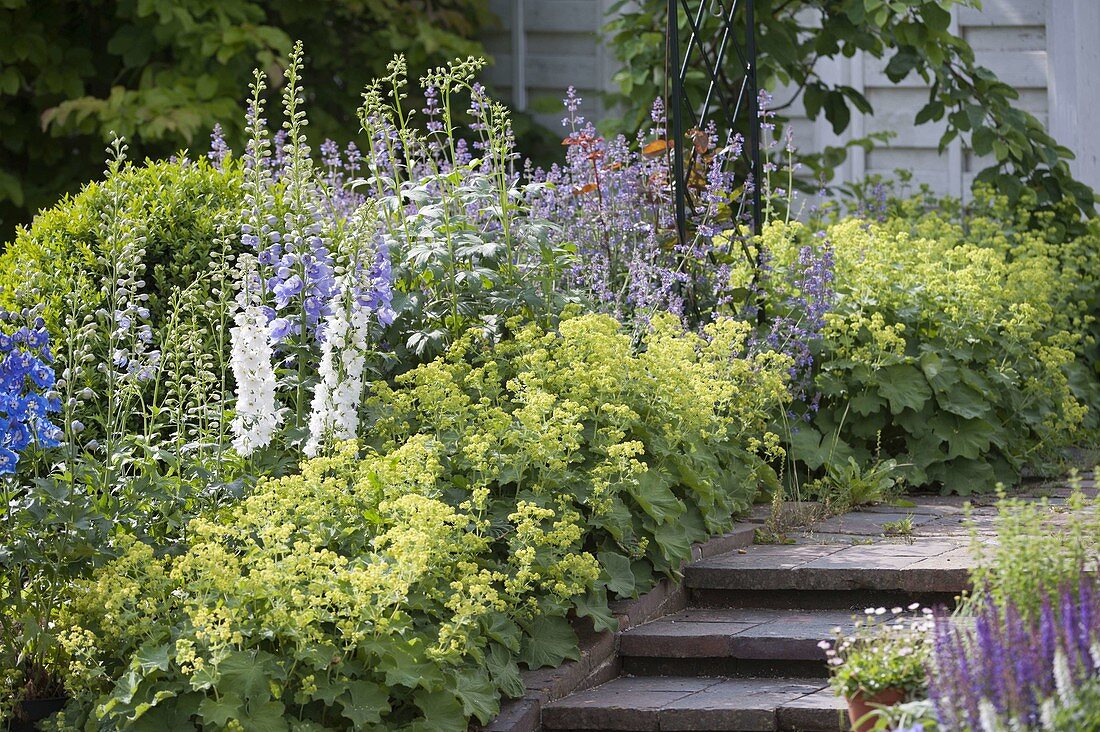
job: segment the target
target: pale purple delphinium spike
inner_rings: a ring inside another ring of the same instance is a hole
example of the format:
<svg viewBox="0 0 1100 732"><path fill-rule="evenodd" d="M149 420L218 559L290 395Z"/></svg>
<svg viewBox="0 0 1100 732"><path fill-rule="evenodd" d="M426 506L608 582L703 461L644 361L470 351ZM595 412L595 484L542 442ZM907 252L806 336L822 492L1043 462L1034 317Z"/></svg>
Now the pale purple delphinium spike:
<svg viewBox="0 0 1100 732"><path fill-rule="evenodd" d="M211 133L211 148L207 155L208 158L219 171L223 169L225 159L230 155L231 151L225 139L222 127L219 123L216 123Z"/></svg>

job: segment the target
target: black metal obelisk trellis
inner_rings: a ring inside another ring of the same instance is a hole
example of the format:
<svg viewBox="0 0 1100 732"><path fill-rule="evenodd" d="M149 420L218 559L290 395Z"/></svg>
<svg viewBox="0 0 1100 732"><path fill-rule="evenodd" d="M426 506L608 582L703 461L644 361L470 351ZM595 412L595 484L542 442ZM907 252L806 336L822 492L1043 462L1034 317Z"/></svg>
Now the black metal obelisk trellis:
<svg viewBox="0 0 1100 732"><path fill-rule="evenodd" d="M752 186L748 202L750 211L738 210L734 215L739 218L750 218L753 232L759 233L762 220L759 110L757 100L754 0L667 0L667 53L666 72L669 85L668 114L672 141L673 188L677 232L681 242L687 242L689 218L693 204L689 189L698 163L696 155L688 156L687 135L713 121L729 142L737 131L747 132L743 149ZM705 92L693 91L688 89L688 78L704 80ZM735 17L743 12L745 29L743 40L735 31ZM686 20L687 44L681 44L680 18ZM726 63L735 54L738 64Z"/></svg>

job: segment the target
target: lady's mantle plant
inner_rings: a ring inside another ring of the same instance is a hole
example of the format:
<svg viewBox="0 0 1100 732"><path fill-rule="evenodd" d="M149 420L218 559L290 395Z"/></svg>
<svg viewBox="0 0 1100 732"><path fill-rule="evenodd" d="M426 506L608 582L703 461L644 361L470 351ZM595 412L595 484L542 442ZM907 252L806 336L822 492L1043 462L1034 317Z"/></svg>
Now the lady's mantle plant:
<svg viewBox="0 0 1100 732"><path fill-rule="evenodd" d="M779 439L766 431L768 416L785 395L787 358L768 353L743 358L749 327L729 320L711 325L706 337L684 333L671 316L657 317L640 353L617 322L603 315L565 318L555 332L513 322L514 336L494 344L477 328L458 341L447 356L407 372L394 385L376 384L369 404L371 449L348 442L303 466L302 474L263 482L237 506L192 520L180 555L159 555L143 542L124 540L121 557L76 586L61 640L68 657L68 688L73 695L64 725L183 730L211 726L249 730L378 729L461 732L471 716L486 722L496 713L499 694L522 694L518 663L535 669L577 656L576 640L566 616L572 609L601 629L615 626L606 604L610 596L630 596L651 586L656 573L672 573L690 554L691 542L729 526L734 511L748 505Z"/></svg>
<svg viewBox="0 0 1100 732"><path fill-rule="evenodd" d="M1090 408L1076 393L1070 378L1080 336L1058 326L1055 291L1066 284L1052 260L1043 256L1021 257L940 234L923 225L916 234L893 222L879 223L850 218L832 224L824 231L835 261L834 304L821 315L822 324L814 387L820 394L820 409L792 437L792 455L814 471L828 463L843 464L851 457L865 465L875 457L897 460L908 483L943 486L944 490L964 493L991 488L997 480L1013 481L1024 467L1045 460L1079 436ZM786 268L799 261L801 247L813 241L812 231L797 223L766 226L761 243L777 267ZM780 299L785 297L781 279L771 286Z"/></svg>

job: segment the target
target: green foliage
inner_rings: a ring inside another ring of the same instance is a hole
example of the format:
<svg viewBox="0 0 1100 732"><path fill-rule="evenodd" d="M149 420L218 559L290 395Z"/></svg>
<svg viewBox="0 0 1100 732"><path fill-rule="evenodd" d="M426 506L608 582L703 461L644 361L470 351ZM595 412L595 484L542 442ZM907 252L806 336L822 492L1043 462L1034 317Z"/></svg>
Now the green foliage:
<svg viewBox="0 0 1100 732"><path fill-rule="evenodd" d="M302 474L263 482L238 505L191 521L182 551L162 557L141 541L124 540L120 558L73 588L70 610L59 635L68 662L67 685L73 699L62 723L65 728L302 730L341 729L465 730L470 717L486 721L496 712L499 694L522 694L518 663L534 668L577 657L576 638L566 616L571 609L600 629L614 628L607 597L635 595L652 585L655 573L675 574L693 542L730 525L732 513L748 506L759 480L774 480L763 460L778 440L766 432L767 416L784 397L786 360L772 355L740 358L749 329L730 320L712 327L707 338L682 332L671 317L657 318L640 354L616 321L604 316L564 317L558 333L524 325L512 338L492 346L474 330L444 357L400 376L395 386L377 385L373 402L375 450L344 443L331 454L304 464Z"/></svg>
<svg viewBox="0 0 1100 732"><path fill-rule="evenodd" d="M55 332L68 312L65 302L84 285L97 285L108 277L110 256L119 245L112 224L125 220L141 243L145 282L151 319L157 328L165 322L171 296L199 280L215 254L228 253L236 243L228 241L226 223L242 204L239 166L231 164L222 172L203 160L195 162L179 160L151 162L139 167L127 163L109 171L102 182L87 183L80 192L39 213L29 228L21 228L0 259L0 304L11 310L43 304L48 327ZM95 312L109 295L105 288L80 303L80 316Z"/></svg>
<svg viewBox="0 0 1100 732"><path fill-rule="evenodd" d="M395 321L385 337L398 363L426 361L444 352L451 342L473 326L499 336L506 319L518 313L547 324L568 298L557 286L563 270L571 263L572 245L555 243L556 226L533 213L531 202L538 185L526 184L512 173L517 157L509 109L486 95L475 81L485 62L470 57L431 71L420 83L433 89L435 107L424 128L414 124L408 105L407 65L402 57L391 62L389 75L368 86L360 112L372 177L360 185L372 197L378 233L393 261ZM474 108L477 155L470 157L461 120L466 108Z"/></svg>
<svg viewBox="0 0 1100 732"><path fill-rule="evenodd" d="M1005 194L983 185L975 188L975 197L962 209L958 202L935 197L926 192L904 199L891 199L887 205L886 226L916 236L933 236L957 243L967 242L992 249L1011 261L1038 261L1041 266L1052 270L1059 283L1057 287L1046 290L1051 307L1051 326L1080 335L1073 349L1079 355L1078 362L1067 368L1075 395L1084 403L1100 403L1100 346L1097 341L1097 324L1100 320L1100 219L1093 218L1076 227L1072 205L1066 202L1050 210L1040 207L1035 196L1026 193L1015 203ZM1096 427L1098 415L1094 412L1088 417L1087 426Z"/></svg>
<svg viewBox="0 0 1100 732"><path fill-rule="evenodd" d="M1100 677L1085 681L1073 691L1072 695L1067 698L1051 699L1048 703L1051 709L1049 725L1044 725L1044 729L1054 732L1100 732Z"/></svg>
<svg viewBox="0 0 1100 732"><path fill-rule="evenodd" d="M137 167L124 162L121 143L101 183L88 184L80 193L41 213L29 229L21 229L13 245L0 257L0 303L13 310L38 304L54 338L65 434L66 482L98 485L103 512L126 518L142 536L160 531L136 518L143 514L161 528L182 523L181 510L229 465L221 445L211 446L211 438L225 432L223 396L228 392L227 373L231 293L230 258L239 241L229 227L242 203L239 168L232 164L223 172L204 162L164 161ZM208 464L186 476L181 453L185 447ZM51 454L30 466L38 477L46 477Z"/></svg>
<svg viewBox="0 0 1100 732"><path fill-rule="evenodd" d="M863 93L845 83L829 84L820 73L820 62L863 52L872 58L888 60L884 72L894 83L916 76L931 87L928 102L915 116L916 125L946 119L947 128L940 141L941 148L962 135L978 155L992 155L993 163L977 175L977 182L993 184L1014 202L1030 191L1041 210L1049 210L1069 201L1074 223L1080 220L1079 211L1093 213L1095 193L1072 177L1067 162L1073 154L1054 140L1036 117L1016 106L1017 92L977 63L968 42L949 31L951 7L979 5L974 0L757 0L755 13L758 55L758 82L761 89L787 85L800 90L806 116L815 120L823 114L837 134L848 128L853 109L868 115L874 111ZM615 18L608 24L612 48L625 66L616 76L620 93L615 99L626 108L626 127L639 129L653 99L664 96L666 3L661 0L618 2L611 8ZM830 148L820 155L803 159L818 172L827 173L845 157L845 149ZM704 99L709 79L701 70L688 76L686 87L689 99ZM739 55L727 52L725 70L731 80L742 78ZM716 18L704 13L702 37L719 37ZM732 38L744 38L744 9L738 8ZM680 13L681 33L688 31L687 13ZM795 99L779 101L774 109L780 112ZM853 144L870 145L869 138Z"/></svg>
<svg viewBox="0 0 1100 732"><path fill-rule="evenodd" d="M675 573L688 545L725 527L731 515L749 506L758 484L775 480L769 468L753 456L763 449L774 450L778 438L764 429L770 409L781 401L786 390L779 372L785 359L771 352L740 359L749 326L725 319L707 329L712 341L681 332L671 316L656 318L642 354L633 355L629 339L609 317L586 316L561 322L559 334L540 335L529 327L488 354L465 358L465 346L398 379L398 391L380 384L372 402L377 413L371 433L382 449L391 449L418 434L434 434L444 447L445 462L461 481L485 486L506 496L506 503L529 502L553 507L566 495L571 509L579 512L590 534L589 545L609 567L621 570L610 582L626 591L648 589L644 576L631 583L626 563L644 559L660 572Z"/></svg>
<svg viewBox="0 0 1100 732"><path fill-rule="evenodd" d="M905 518L889 522L884 522L882 526L884 535L889 536L899 536L904 538L911 539L912 537L914 526L912 514L905 517Z"/></svg>
<svg viewBox="0 0 1100 732"><path fill-rule="evenodd" d="M1084 568L1096 560L1096 549L1100 544L1100 499L1088 499L1078 490L1062 505L1053 505L1049 502L1014 499L1001 494L993 527L997 537L997 542L982 542L975 531L971 547L978 564L971 572L977 602L988 592L1002 608L1012 603L1025 619L1038 621L1044 597L1056 597L1063 587L1076 588Z"/></svg>
<svg viewBox="0 0 1100 732"><path fill-rule="evenodd" d="M0 152L0 240L7 240L14 226L94 173L99 149L113 131L132 140L141 157L168 155L183 146L199 147L216 122L226 126L232 141L240 141L239 94L257 65L276 81L291 49L291 35L304 41L311 50L310 66L320 78L339 80L323 86L315 95L313 121L318 137L346 141L353 124L355 103L366 83L382 73L393 52L403 52L418 73L447 58L481 52L475 37L494 21L485 0L333 0L305 3L294 0L225 0L215 3L162 0L93 1L75 4L61 0L6 0L0 6L0 33L6 41L0 49L0 125L5 131L5 144Z"/></svg>
<svg viewBox="0 0 1100 732"><path fill-rule="evenodd" d="M930 700L924 699L913 700L892 706L872 710L866 722L871 725L867 732L936 732L939 728L934 706Z"/></svg>
<svg viewBox="0 0 1100 732"><path fill-rule="evenodd" d="M1059 450L1081 436L1090 410L1072 386L1082 335L1073 329L1074 316L1061 310L1065 288L1075 288L1074 273L1058 266L1045 247L1012 256L1006 248L973 242L958 228L935 226L931 219L914 224L909 219L876 223L848 217L824 228L825 238L834 247L836 302L826 315L815 383L822 395L821 407L793 441L792 455L812 471L853 458L859 466L878 456L899 461L898 471L912 486L939 485L946 491L965 493L990 489L997 480L1013 481L1024 467L1056 458ZM788 267L809 235L805 226L770 224L762 241L779 269Z"/></svg>
<svg viewBox="0 0 1100 732"><path fill-rule="evenodd" d="M841 513L866 505L883 502L893 497L900 491L903 480L896 475L898 467L897 461L892 459L877 462L865 468L849 454L846 464L828 458L824 465L825 475L806 484L805 489L809 497L822 501L830 512ZM792 440L792 457L799 458L800 435L796 435Z"/></svg>

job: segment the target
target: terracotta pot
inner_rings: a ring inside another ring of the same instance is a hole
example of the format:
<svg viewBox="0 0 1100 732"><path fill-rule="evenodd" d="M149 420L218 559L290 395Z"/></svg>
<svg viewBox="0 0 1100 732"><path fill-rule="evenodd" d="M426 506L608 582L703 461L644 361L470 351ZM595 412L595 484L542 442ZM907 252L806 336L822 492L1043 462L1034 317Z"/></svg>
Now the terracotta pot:
<svg viewBox="0 0 1100 732"><path fill-rule="evenodd" d="M10 723L9 732L35 732L39 729L37 723L62 710L68 700L64 697L24 700L17 705L15 718Z"/></svg>
<svg viewBox="0 0 1100 732"><path fill-rule="evenodd" d="M879 706L891 706L903 701L906 695L902 689L889 688L880 691L870 696L865 696L862 691L847 699L852 732L868 732L873 726L874 718L864 719L867 715Z"/></svg>

